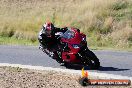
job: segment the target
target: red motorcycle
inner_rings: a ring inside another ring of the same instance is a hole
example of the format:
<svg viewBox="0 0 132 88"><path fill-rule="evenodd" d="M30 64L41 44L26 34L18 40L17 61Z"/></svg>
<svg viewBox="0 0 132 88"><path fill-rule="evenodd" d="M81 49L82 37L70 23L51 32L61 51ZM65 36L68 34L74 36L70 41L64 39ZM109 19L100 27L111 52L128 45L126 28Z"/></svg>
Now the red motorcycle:
<svg viewBox="0 0 132 88"><path fill-rule="evenodd" d="M65 33L59 32L58 31L55 35L58 37L56 38L60 38L60 44L58 46L57 54L58 58L62 59L62 61L66 64L78 64L86 66L88 66L92 69L98 69L100 67L100 63L99 60L93 52L89 50L87 46L86 35L82 33L80 33L80 30L75 28L68 28L68 29ZM51 56L54 54L48 51L44 50L44 52Z"/></svg>

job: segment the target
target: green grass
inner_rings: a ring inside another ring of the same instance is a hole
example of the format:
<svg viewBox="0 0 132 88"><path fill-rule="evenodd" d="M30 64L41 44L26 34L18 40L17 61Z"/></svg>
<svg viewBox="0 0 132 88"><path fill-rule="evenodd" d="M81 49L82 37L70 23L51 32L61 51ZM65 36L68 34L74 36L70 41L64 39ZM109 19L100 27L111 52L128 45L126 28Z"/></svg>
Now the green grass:
<svg viewBox="0 0 132 88"><path fill-rule="evenodd" d="M8 38L10 37L1 37L0 35L0 45L21 45L34 46L38 46L39 44L39 42L38 41L34 42L33 42L30 40L23 39L19 39L12 37ZM131 53L132 49L130 48L117 48L110 46L112 47L108 46L99 46L96 44L92 44L88 42L88 45L89 49L94 50L113 50L122 51L120 50L126 51L130 51Z"/></svg>
<svg viewBox="0 0 132 88"><path fill-rule="evenodd" d="M132 48L121 48L109 47L100 47L90 46L90 49L93 50L108 50L121 51L125 51L132 52Z"/></svg>
<svg viewBox="0 0 132 88"><path fill-rule="evenodd" d="M0 45L36 45L34 46L38 45L38 44L37 40L36 42L32 42L31 40L22 39L18 39L13 37L1 37L0 35Z"/></svg>

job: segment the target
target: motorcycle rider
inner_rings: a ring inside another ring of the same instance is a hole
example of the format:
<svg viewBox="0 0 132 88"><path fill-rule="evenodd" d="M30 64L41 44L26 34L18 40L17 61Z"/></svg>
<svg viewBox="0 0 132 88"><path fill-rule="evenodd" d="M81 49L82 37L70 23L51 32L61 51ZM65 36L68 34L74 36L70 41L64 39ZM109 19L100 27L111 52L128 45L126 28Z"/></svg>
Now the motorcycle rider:
<svg viewBox="0 0 132 88"><path fill-rule="evenodd" d="M57 53L55 50L58 49L57 44L59 44L59 39L56 38L55 33L59 32L63 32L63 33L68 30L67 27L63 28L59 28L55 27L53 23L49 22L46 22L42 27L41 31L39 33L38 39L40 44L39 49L46 49L47 48L51 50L49 51L53 51L54 55L53 56L54 59L58 59L57 55L56 57ZM49 45L48 45L50 41L51 42L54 43ZM61 63L62 62L60 59L57 61Z"/></svg>

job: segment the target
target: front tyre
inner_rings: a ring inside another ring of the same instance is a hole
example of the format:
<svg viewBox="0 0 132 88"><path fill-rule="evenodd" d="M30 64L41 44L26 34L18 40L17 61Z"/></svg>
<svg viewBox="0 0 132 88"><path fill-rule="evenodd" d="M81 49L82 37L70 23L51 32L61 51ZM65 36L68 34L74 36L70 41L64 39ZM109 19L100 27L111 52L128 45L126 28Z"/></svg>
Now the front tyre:
<svg viewBox="0 0 132 88"><path fill-rule="evenodd" d="M85 58L84 63L85 65L90 67L92 69L99 69L100 65L100 64L99 60L93 52L88 49L85 55L85 56L84 60Z"/></svg>

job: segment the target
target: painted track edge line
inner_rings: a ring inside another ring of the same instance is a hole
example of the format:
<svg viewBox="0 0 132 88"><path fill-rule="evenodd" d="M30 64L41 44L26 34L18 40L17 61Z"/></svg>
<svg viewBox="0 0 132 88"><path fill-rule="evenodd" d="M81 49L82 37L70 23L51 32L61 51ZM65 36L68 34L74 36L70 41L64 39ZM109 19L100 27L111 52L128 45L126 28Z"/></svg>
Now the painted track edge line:
<svg viewBox="0 0 132 88"><path fill-rule="evenodd" d="M38 66L26 65L16 64L4 63L0 63L0 66L6 66L17 67L30 69L39 70L43 70L52 71L53 70L54 71L68 73L73 74L77 74L81 76L81 70L76 70L66 69L56 68L48 67ZM91 76L107 79L128 79L132 81L132 77L125 76L119 75L110 74L104 73L92 72L88 71L90 77Z"/></svg>

